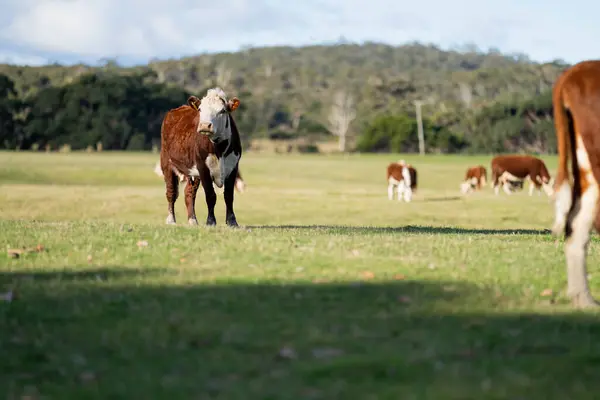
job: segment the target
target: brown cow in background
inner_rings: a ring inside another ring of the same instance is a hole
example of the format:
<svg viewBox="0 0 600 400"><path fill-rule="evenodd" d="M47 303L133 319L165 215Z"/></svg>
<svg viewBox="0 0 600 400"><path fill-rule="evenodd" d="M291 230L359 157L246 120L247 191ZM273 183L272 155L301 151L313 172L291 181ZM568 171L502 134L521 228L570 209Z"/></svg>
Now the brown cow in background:
<svg viewBox="0 0 600 400"><path fill-rule="evenodd" d="M584 308L600 306L593 297L589 288L586 264L592 228L600 232L600 216L599 211L600 185L600 61L592 60L578 63L565 70L558 78L553 88L553 109L559 159L555 185L556 192L555 207L555 219L552 231L555 236L564 232L565 238L564 250L567 268L567 294L572 300L574 306ZM569 169L570 158L574 182L570 182Z"/></svg>
<svg viewBox="0 0 600 400"><path fill-rule="evenodd" d="M553 192L550 175L545 164L541 159L528 155L500 155L493 158L491 162L492 177L491 178L496 195L499 193L499 187L501 184L506 194L511 194L511 186L518 186L519 180L521 184L526 179L530 180L529 195L531 196L535 187L539 190L543 189L549 197Z"/></svg>
<svg viewBox="0 0 600 400"><path fill-rule="evenodd" d="M474 190L479 190L486 185L487 177L487 171L485 167L481 165L477 165L479 166L470 167L467 169L463 183L461 183L461 193L465 194Z"/></svg>
<svg viewBox="0 0 600 400"><path fill-rule="evenodd" d="M208 212L206 225L216 225L214 210L216 203L216 195L213 184L220 188L224 186L224 197L226 208L226 223L230 226L238 226L233 207L235 181L238 174L238 164L242 154L241 142L238 130L231 113L239 107L239 100L235 97L229 100L220 88L208 89L206 94L201 100L194 96L189 96L187 104L168 111L162 121L161 134L160 169L165 180L168 209L167 224L176 224L174 205L178 197L179 181L186 178L185 197L189 224L198 225L195 213L195 201L200 182L204 190Z"/></svg>
<svg viewBox="0 0 600 400"><path fill-rule="evenodd" d="M388 196L389 200L393 200L394 194L394 189L396 188L399 202L402 198L406 202L410 202L413 194L417 187L417 170L409 164L407 164L403 159L398 162L388 164L386 177L388 182Z"/></svg>

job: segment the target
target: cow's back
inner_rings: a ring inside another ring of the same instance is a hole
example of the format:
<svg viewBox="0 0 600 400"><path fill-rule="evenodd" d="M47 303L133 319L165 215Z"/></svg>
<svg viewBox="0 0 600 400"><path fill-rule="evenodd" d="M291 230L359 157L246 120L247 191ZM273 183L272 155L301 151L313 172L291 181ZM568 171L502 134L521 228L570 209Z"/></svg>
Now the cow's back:
<svg viewBox="0 0 600 400"><path fill-rule="evenodd" d="M492 158L491 165L493 174L500 175L504 172L508 172L512 175L521 179L523 179L528 176L532 172L538 170L540 167L540 160L532 156L518 155L502 155Z"/></svg>
<svg viewBox="0 0 600 400"><path fill-rule="evenodd" d="M472 178L476 178L479 179L486 176L487 172L484 166L478 165L480 166L470 167L468 168L466 173L465 176L465 180L468 180Z"/></svg>
<svg viewBox="0 0 600 400"><path fill-rule="evenodd" d="M400 164L393 162L395 163L390 163L387 168L387 173L386 178L388 181L391 177L392 178L398 182L400 182L403 180L402 171L402 167Z"/></svg>

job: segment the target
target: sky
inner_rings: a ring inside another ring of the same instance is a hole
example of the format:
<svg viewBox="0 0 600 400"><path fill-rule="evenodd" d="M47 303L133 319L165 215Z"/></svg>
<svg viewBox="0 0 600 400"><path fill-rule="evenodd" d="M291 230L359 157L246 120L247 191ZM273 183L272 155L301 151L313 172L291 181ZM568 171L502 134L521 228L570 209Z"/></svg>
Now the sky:
<svg viewBox="0 0 600 400"><path fill-rule="evenodd" d="M597 19L600 14L600 1L578 0L289 0L0 0L0 63L35 65L57 62L64 64L82 63L93 64L103 59L116 59L120 65L144 64L153 59L177 58L209 52L236 51L246 46L299 45L330 43L343 37L348 41L358 43L369 41L398 45L415 41L447 49L471 43L483 50L494 48L507 53L522 53L539 62L561 59L570 63L600 56L600 24Z"/></svg>

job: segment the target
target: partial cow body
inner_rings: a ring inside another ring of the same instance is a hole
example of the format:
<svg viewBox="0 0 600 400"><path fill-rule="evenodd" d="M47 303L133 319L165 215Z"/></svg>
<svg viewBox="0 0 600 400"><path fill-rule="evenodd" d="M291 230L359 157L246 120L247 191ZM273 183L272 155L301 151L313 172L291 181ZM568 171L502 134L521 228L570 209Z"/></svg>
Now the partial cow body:
<svg viewBox="0 0 600 400"><path fill-rule="evenodd" d="M417 173L414 167L402 160L398 162L388 164L386 177L388 182L388 196L389 200L393 200L394 194L394 189L396 189L398 202L403 199L406 202L410 202L413 194L416 190L417 186Z"/></svg>
<svg viewBox="0 0 600 400"><path fill-rule="evenodd" d="M226 223L230 226L238 226L233 208L235 180L238 174L238 164L242 154L241 142L235 122L231 114L239 106L239 101L236 97L228 101L225 94L220 88L208 89L207 94L201 100L194 96L189 96L187 104L168 111L163 120L161 130L160 168L165 181L168 206L167 224L176 224L174 205L179 193L179 182L186 179L185 196L189 225L198 225L195 213L195 205L196 193L201 183L203 187L208 211L206 225L216 225L214 210L216 203L216 195L213 184L220 188L224 186L224 197L226 208Z"/></svg>
<svg viewBox="0 0 600 400"><path fill-rule="evenodd" d="M510 195L512 191L510 186L517 186L516 183L520 181L522 186L523 181L527 179L530 181L529 194L531 196L535 187L541 192L542 188L549 197L553 194L550 175L544 163L541 159L528 155L500 155L493 158L491 162L493 188L497 196L501 184L506 194Z"/></svg>
<svg viewBox="0 0 600 400"><path fill-rule="evenodd" d="M479 190L486 185L487 177L487 172L485 167L481 165L477 165L479 166L470 167L467 169L463 183L461 183L461 192L465 194L475 190Z"/></svg>
<svg viewBox="0 0 600 400"><path fill-rule="evenodd" d="M586 266L591 230L600 231L600 215L598 211L600 190L600 60L590 60L581 62L565 70L556 81L553 90L553 109L559 156L558 167L555 183L556 194L555 205L555 218L552 231L555 236L565 232L565 253L567 269L567 293L577 307L599 307L589 289ZM570 158L574 182L570 181L568 164Z"/></svg>
<svg viewBox="0 0 600 400"><path fill-rule="evenodd" d="M238 165L238 167L237 174L235 182L235 188L238 192L243 193L245 192L246 184L241 175L241 174L240 170ZM163 173L161 167L160 161L158 161L155 166L154 171L157 175L163 177ZM185 175L181 174L180 176L178 173L179 182L183 182L186 178Z"/></svg>

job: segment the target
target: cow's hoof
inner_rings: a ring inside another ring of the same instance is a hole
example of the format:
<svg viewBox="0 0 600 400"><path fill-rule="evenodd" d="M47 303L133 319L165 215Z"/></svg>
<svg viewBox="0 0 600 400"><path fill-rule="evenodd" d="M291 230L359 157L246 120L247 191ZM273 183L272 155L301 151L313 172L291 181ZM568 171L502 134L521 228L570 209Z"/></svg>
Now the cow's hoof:
<svg viewBox="0 0 600 400"><path fill-rule="evenodd" d="M227 220L226 224L230 227L235 228L240 227L235 219L229 219L231 220Z"/></svg>
<svg viewBox="0 0 600 400"><path fill-rule="evenodd" d="M208 217L206 221L206 226L216 226L216 219L214 218Z"/></svg>
<svg viewBox="0 0 600 400"><path fill-rule="evenodd" d="M197 226L198 224L198 222L196 218L189 218L188 220L188 224L192 226Z"/></svg>

